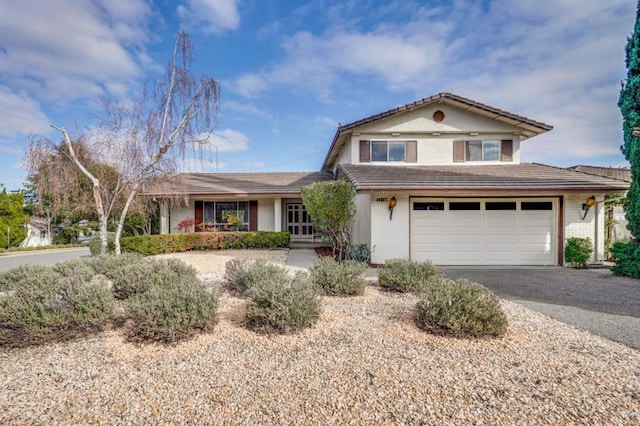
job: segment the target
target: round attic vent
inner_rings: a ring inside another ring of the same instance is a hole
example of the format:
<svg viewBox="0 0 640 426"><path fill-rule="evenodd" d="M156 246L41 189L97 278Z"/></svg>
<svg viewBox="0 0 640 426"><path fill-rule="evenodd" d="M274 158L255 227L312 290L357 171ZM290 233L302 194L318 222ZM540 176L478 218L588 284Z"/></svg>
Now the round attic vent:
<svg viewBox="0 0 640 426"><path fill-rule="evenodd" d="M445 116L445 114L440 110L438 110L433 113L433 120L436 122L441 122L444 120Z"/></svg>

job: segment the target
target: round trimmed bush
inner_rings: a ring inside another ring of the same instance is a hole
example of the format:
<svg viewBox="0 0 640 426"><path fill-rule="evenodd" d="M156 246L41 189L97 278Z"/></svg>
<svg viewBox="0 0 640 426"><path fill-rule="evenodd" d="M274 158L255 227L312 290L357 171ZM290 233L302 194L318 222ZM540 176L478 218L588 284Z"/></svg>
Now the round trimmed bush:
<svg viewBox="0 0 640 426"><path fill-rule="evenodd" d="M388 290L406 293L418 293L427 289L432 281L437 279L441 274L439 268L429 261L423 262L414 262L407 259L392 259L387 261L378 268L379 276L378 281L381 287Z"/></svg>
<svg viewBox="0 0 640 426"><path fill-rule="evenodd" d="M254 330L269 333L292 333L315 324L319 318L321 306L321 301L319 289L311 283L306 273L298 272L293 279L288 282L283 283L277 280L273 281L262 281L249 289L247 293L248 298L247 307L247 325Z"/></svg>
<svg viewBox="0 0 640 426"><path fill-rule="evenodd" d="M145 257L139 254L133 253L123 253L117 256L112 254L94 256L89 260L96 273L104 275L111 279L115 273L133 264L143 262L145 261Z"/></svg>
<svg viewBox="0 0 640 426"><path fill-rule="evenodd" d="M109 322L113 307L113 294L105 282L97 280L87 280L81 275L63 276L49 267L38 270L32 270L30 274L18 282L15 290L0 296L0 346L20 347L45 343L51 341L60 341L100 330Z"/></svg>
<svg viewBox="0 0 640 426"><path fill-rule="evenodd" d="M583 238L576 237L567 239L567 243L564 251L565 261L572 267L579 269L587 269L589 260L593 251L593 246L590 238Z"/></svg>
<svg viewBox="0 0 640 426"><path fill-rule="evenodd" d="M414 320L419 327L431 333L459 336L500 336L505 333L508 325L506 316L501 308L499 298L484 286L463 279L455 280L442 278L430 285L428 291L424 292L414 308Z"/></svg>
<svg viewBox="0 0 640 426"><path fill-rule="evenodd" d="M200 281L189 280L177 280L165 286L156 286L144 293L135 295L127 300L125 309L126 317L130 320L126 330L127 337L133 341L150 341L171 344L186 340L199 333L210 331L216 323L216 313L218 302L216 292L208 292Z"/></svg>
<svg viewBox="0 0 640 426"><path fill-rule="evenodd" d="M366 281L363 276L366 267L365 263L348 260L340 263L331 257L323 257L315 261L310 271L311 280L316 285L323 289L325 294L330 295L363 295L366 285Z"/></svg>
<svg viewBox="0 0 640 426"><path fill-rule="evenodd" d="M5 272L0 273L0 291L9 291L17 289L17 284L22 280L31 276L41 274L47 274L50 268L40 265L22 265L20 266L9 270Z"/></svg>
<svg viewBox="0 0 640 426"><path fill-rule="evenodd" d="M225 283L225 287L236 296L243 297L249 289L262 282L277 283L284 284L289 280L286 269L280 266L269 263L263 260L239 259L232 259L226 263L225 268L226 268L224 277Z"/></svg>

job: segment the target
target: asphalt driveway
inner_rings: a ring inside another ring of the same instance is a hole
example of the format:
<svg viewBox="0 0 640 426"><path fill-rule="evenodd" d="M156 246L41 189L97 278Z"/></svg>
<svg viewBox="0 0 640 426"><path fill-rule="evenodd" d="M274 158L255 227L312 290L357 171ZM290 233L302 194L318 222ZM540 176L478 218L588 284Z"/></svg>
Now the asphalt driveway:
<svg viewBox="0 0 640 426"><path fill-rule="evenodd" d="M503 298L513 300L564 322L610 339L615 340L636 348L640 348L640 280L614 276L607 270L580 270L558 267L503 268L475 267L443 267L445 274L452 278L464 278L483 284Z"/></svg>

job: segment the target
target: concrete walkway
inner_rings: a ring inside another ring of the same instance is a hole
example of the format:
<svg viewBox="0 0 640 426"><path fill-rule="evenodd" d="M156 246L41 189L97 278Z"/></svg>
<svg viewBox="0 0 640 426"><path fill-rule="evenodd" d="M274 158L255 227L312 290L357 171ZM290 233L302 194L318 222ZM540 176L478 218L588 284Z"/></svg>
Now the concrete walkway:
<svg viewBox="0 0 640 426"><path fill-rule="evenodd" d="M310 268L318 257L314 249L292 249L289 251L288 258L286 264L288 266L297 268L308 269Z"/></svg>

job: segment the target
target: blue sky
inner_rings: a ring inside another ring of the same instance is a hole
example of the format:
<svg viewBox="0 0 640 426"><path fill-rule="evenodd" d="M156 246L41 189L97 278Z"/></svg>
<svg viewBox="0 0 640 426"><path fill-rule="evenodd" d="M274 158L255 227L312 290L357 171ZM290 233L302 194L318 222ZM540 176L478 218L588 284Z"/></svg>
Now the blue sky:
<svg viewBox="0 0 640 426"><path fill-rule="evenodd" d="M222 83L219 122L214 134L220 172L318 170L339 123L348 123L424 97L447 91L553 125L555 130L523 143L522 161L564 166L583 164L622 166L626 164L618 148L622 143L621 119L617 104L621 80L625 78L624 47L633 27L636 3L629 0L527 0L389 1L161 0L55 0L4 0L0 2L0 183L13 190L21 187L27 174L22 163L29 133L57 137L48 125L91 127L101 96L124 97L138 91L145 79L160 75L169 58L176 33L184 28L194 40L194 72L205 72ZM209 151L203 163L191 166L191 171L216 171L215 150Z"/></svg>

